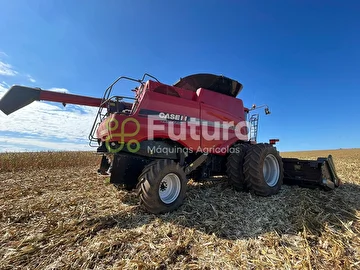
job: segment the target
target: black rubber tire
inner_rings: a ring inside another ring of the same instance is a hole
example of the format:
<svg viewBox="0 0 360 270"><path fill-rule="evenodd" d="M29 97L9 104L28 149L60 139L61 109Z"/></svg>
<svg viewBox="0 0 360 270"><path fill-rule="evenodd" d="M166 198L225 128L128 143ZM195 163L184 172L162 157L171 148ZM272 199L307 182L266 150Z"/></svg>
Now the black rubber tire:
<svg viewBox="0 0 360 270"><path fill-rule="evenodd" d="M284 172L282 159L279 153L276 148L269 144L263 143L259 143L261 144L252 145L248 150L244 160L244 170L245 180L247 187L257 195L262 196L270 196L278 193L283 183ZM272 186L268 185L264 178L263 169L265 159L269 154L276 158L277 163L279 167L279 173L276 184Z"/></svg>
<svg viewBox="0 0 360 270"><path fill-rule="evenodd" d="M235 190L240 191L247 191L247 187L245 183L245 176L243 172L243 166L244 160L247 150L249 147L249 145L244 144L240 145L236 145L230 149L234 150L232 154L231 152L227 158L226 169L226 171L228 178L229 183L233 186Z"/></svg>
<svg viewBox="0 0 360 270"><path fill-rule="evenodd" d="M137 191L140 201L141 206L148 212L155 214L160 214L174 211L183 204L186 195L188 178L187 178L183 168L176 162L172 160L163 159L152 162L145 167L142 172L138 179ZM180 181L180 192L176 199L171 203L167 204L162 201L159 195L159 188L162 180L168 173L174 173L179 177Z"/></svg>

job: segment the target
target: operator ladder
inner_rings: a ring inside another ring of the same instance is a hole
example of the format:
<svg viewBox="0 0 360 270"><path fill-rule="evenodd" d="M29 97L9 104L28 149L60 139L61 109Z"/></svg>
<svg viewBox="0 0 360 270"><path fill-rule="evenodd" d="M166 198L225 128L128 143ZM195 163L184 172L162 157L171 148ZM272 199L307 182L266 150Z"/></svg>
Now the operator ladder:
<svg viewBox="0 0 360 270"><path fill-rule="evenodd" d="M255 142L257 141L257 137L258 127L259 114L252 114L249 120L250 124L250 141L254 141Z"/></svg>
<svg viewBox="0 0 360 270"><path fill-rule="evenodd" d="M103 109L104 108L100 107L97 113L92 129L90 133L89 140L89 145L93 147L98 145L96 144L97 140L97 139L95 134L101 122L105 119L106 115L106 113L103 113Z"/></svg>

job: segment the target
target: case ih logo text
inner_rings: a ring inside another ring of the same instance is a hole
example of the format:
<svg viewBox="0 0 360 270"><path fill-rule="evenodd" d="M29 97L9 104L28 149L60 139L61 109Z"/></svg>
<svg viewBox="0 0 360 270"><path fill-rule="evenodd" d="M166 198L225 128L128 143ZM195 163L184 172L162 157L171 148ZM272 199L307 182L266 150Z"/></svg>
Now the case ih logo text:
<svg viewBox="0 0 360 270"><path fill-rule="evenodd" d="M169 113L161 112L160 111L159 116L161 119L170 120L183 121L187 121L188 117L189 116L184 115Z"/></svg>

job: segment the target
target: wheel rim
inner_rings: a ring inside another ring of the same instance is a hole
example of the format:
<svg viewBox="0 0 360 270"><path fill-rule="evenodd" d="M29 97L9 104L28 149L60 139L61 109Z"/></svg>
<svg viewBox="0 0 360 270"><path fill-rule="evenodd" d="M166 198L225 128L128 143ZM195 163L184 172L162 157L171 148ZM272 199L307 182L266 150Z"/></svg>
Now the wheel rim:
<svg viewBox="0 0 360 270"><path fill-rule="evenodd" d="M166 204L170 204L176 200L180 193L181 187L181 182L179 176L174 173L168 173L161 181L159 187L159 196L162 202Z"/></svg>
<svg viewBox="0 0 360 270"><path fill-rule="evenodd" d="M280 169L278 160L277 159L274 155L270 154L268 155L267 155L264 161L263 171L263 175L265 180L268 185L272 187L276 185L278 181L280 173Z"/></svg>

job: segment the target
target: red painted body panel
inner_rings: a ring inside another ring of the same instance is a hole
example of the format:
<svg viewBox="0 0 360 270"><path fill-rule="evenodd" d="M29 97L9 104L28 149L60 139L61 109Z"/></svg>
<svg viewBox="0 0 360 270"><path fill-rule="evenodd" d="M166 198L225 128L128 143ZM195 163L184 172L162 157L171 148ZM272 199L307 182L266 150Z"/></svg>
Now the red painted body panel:
<svg viewBox="0 0 360 270"><path fill-rule="evenodd" d="M138 102L133 113L129 115L121 114L113 114L98 126L97 137L103 141L107 141L130 142L157 139L169 139L177 141L182 145L193 150L212 151L210 148L226 147L239 140L247 141L247 136L238 139L239 134L228 128L232 125L219 126L224 124L233 122L233 127L245 120L245 109L242 100L200 88L196 92L166 85L157 82L149 81L137 93ZM215 132L221 133L215 139L206 136ZM175 119L163 119L166 117L174 117ZM111 122L110 129L107 122Z"/></svg>
<svg viewBox="0 0 360 270"><path fill-rule="evenodd" d="M204 89L197 89L198 101L200 104L200 112L202 121L202 126L201 147L205 149L219 148L226 142L237 136L234 129L228 128L244 121L244 108L242 100L219 94L215 92ZM206 125L206 121L215 122L215 125ZM242 140L247 140L247 138L242 138ZM223 125L228 123L229 125Z"/></svg>
<svg viewBox="0 0 360 270"><path fill-rule="evenodd" d="M40 96L39 100L51 101L54 102L59 102L67 104L72 104L90 106L98 107L102 104L102 99L100 98L96 98L84 96L70 94L57 92L49 91L45 90L41 90L40 92Z"/></svg>

